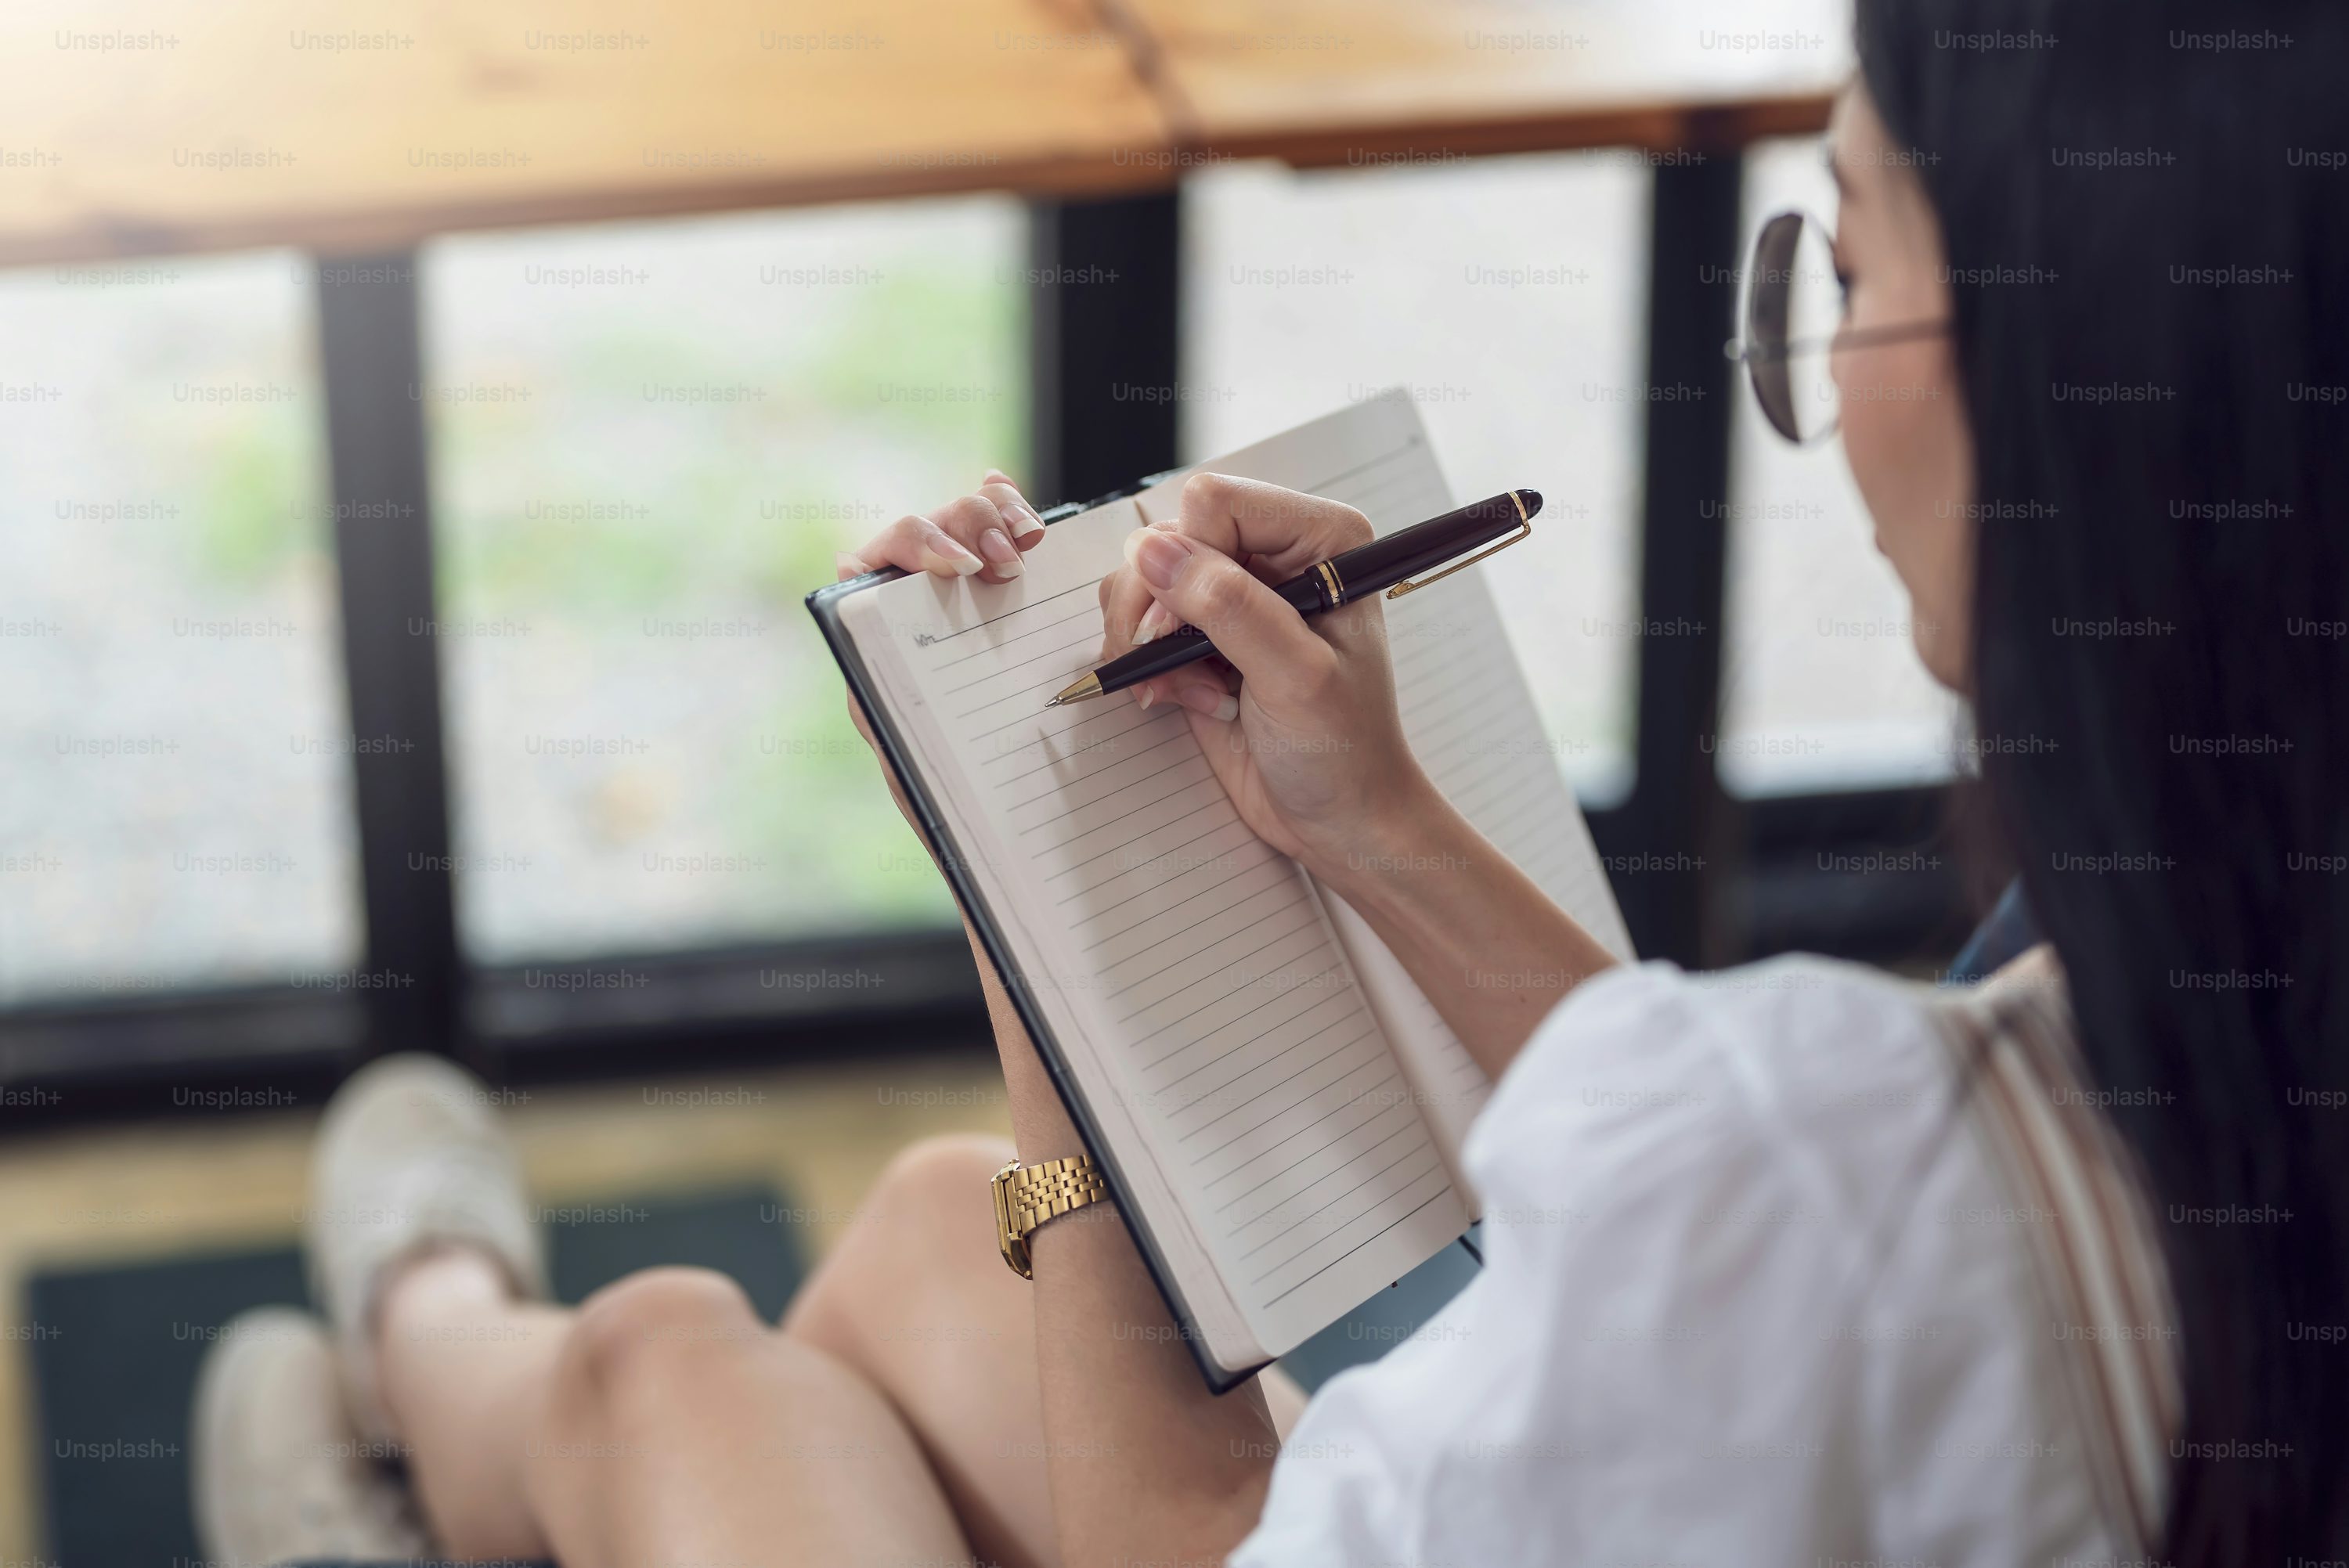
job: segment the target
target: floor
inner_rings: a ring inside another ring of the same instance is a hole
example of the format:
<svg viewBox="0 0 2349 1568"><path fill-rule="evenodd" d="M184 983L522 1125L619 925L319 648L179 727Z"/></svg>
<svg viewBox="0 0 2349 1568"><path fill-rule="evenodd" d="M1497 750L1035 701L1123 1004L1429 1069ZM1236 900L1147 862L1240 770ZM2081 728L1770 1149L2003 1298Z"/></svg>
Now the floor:
<svg viewBox="0 0 2349 1568"><path fill-rule="evenodd" d="M990 1056L896 1058L873 1067L827 1067L512 1092L510 1111L535 1200L552 1206L760 1181L771 1182L800 1212L809 1255L821 1255L849 1221L871 1181L895 1151L915 1138L957 1130L1009 1130L1002 1083ZM42 1547L37 1470L41 1436L33 1429L26 1338L50 1326L25 1323L22 1282L43 1266L162 1258L172 1254L285 1243L305 1200L305 1167L314 1112L221 1115L191 1109L186 1120L17 1138L0 1147L0 1563L35 1562Z"/></svg>

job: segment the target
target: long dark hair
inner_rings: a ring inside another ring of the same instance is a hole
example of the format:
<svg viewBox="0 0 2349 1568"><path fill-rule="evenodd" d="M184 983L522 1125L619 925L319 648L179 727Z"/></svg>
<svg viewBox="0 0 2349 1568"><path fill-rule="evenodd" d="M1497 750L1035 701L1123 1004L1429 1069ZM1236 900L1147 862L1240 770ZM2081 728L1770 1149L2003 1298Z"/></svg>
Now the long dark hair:
<svg viewBox="0 0 2349 1568"><path fill-rule="evenodd" d="M2172 1451L2166 1558L2211 1567L2349 1555L2349 1361L2340 1341L2349 1276L2349 6L2201 0L1858 0L1862 80L1938 211L1951 272L1958 381L1977 451L1973 687L1984 786L2037 921L2066 967L2087 1066L2150 1187L2179 1318L2185 1413Z"/></svg>

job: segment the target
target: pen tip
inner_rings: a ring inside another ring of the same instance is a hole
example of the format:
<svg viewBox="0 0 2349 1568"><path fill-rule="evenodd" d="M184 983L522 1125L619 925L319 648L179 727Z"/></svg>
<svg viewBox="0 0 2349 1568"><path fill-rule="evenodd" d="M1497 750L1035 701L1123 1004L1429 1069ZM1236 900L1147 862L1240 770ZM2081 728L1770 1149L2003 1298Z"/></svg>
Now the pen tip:
<svg viewBox="0 0 2349 1568"><path fill-rule="evenodd" d="M1097 674L1090 672L1059 692L1045 706L1049 707L1072 704L1101 695L1102 687Z"/></svg>
<svg viewBox="0 0 2349 1568"><path fill-rule="evenodd" d="M1527 518L1539 513L1543 506L1543 498L1538 490L1522 490L1515 492L1523 506L1524 513Z"/></svg>

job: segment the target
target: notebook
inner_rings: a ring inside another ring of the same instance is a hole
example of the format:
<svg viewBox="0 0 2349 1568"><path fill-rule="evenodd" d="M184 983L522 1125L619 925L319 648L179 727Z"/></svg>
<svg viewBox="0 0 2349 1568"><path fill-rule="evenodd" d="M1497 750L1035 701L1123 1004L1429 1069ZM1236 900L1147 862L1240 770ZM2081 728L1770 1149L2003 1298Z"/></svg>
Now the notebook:
<svg viewBox="0 0 2349 1568"><path fill-rule="evenodd" d="M1057 521L1011 584L881 573L823 589L808 600L906 791L923 831L996 965L1211 1387L1223 1391L1336 1320L1453 1241L1477 1215L1459 1149L1492 1085L1362 917L1247 830L1214 777L1180 710L1143 710L1122 695L1048 711L1045 699L1099 660L1102 627L1096 590L1133 528L1177 516L1183 472ZM1614 954L1632 955L1619 910L1482 577L1507 556L1384 606L1404 728L1415 754L1451 801ZM1392 392L1200 466L1347 501L1385 533L1455 506L1413 402Z"/></svg>

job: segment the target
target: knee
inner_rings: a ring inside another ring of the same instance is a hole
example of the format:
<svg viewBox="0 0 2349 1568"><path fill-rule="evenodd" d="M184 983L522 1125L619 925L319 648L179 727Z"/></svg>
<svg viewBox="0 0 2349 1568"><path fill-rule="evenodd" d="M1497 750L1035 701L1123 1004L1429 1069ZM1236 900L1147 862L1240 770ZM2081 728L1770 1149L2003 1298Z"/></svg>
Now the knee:
<svg viewBox="0 0 2349 1568"><path fill-rule="evenodd" d="M874 1207L902 1203L916 1212L935 1212L941 1208L971 1206L974 1192L985 1200L988 1181L1017 1155L1009 1140L984 1133L938 1135L915 1141L894 1157L874 1184Z"/></svg>
<svg viewBox="0 0 2349 1568"><path fill-rule="evenodd" d="M862 1224L867 1241L899 1258L923 1267L955 1266L998 1256L989 1181L1016 1153L1009 1140L977 1133L930 1137L908 1146L892 1160L874 1183Z"/></svg>
<svg viewBox="0 0 2349 1568"><path fill-rule="evenodd" d="M723 1367L763 1341L769 1331L740 1286L730 1277L709 1269L663 1266L630 1275L594 1294L581 1306L564 1346L557 1378L576 1390L606 1397L622 1387L647 1383L674 1386L699 1367Z"/></svg>
<svg viewBox="0 0 2349 1568"><path fill-rule="evenodd" d="M877 1178L850 1230L832 1250L792 1311L791 1327L825 1343L850 1344L863 1333L875 1303L936 1297L953 1291L968 1276L1003 1272L988 1181L1015 1153L1008 1140L961 1134L925 1139L901 1150Z"/></svg>

